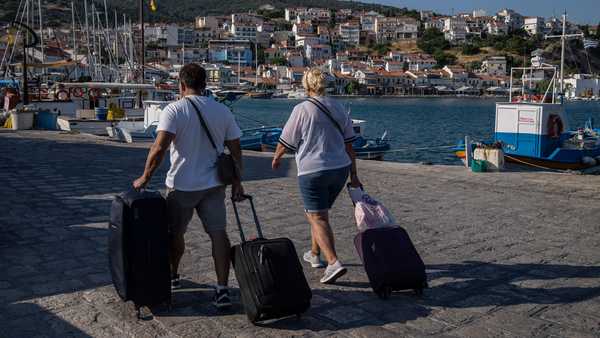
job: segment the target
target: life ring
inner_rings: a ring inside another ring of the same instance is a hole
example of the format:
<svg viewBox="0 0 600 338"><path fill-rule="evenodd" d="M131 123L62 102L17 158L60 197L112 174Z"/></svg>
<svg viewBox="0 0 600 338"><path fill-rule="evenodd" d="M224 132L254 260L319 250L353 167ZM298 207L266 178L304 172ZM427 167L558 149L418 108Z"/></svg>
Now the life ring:
<svg viewBox="0 0 600 338"><path fill-rule="evenodd" d="M60 101L66 101L70 100L70 96L68 91L64 90L59 90L56 94L56 98Z"/></svg>
<svg viewBox="0 0 600 338"><path fill-rule="evenodd" d="M99 97L101 94L100 89L96 88L90 88L88 92L88 96L92 97Z"/></svg>
<svg viewBox="0 0 600 338"><path fill-rule="evenodd" d="M517 96L513 97L512 101L513 103L517 103L521 102L522 98L521 96Z"/></svg>
<svg viewBox="0 0 600 338"><path fill-rule="evenodd" d="M77 98L83 97L84 93L84 92L83 88L77 87L76 87L71 90L74 97L79 97Z"/></svg>
<svg viewBox="0 0 600 338"><path fill-rule="evenodd" d="M548 126L548 136L552 138L559 138L563 132L564 130L564 125L559 115L552 114L549 116L547 128Z"/></svg>
<svg viewBox="0 0 600 338"><path fill-rule="evenodd" d="M41 88L39 89L40 97L43 98L48 98L48 89L46 88Z"/></svg>

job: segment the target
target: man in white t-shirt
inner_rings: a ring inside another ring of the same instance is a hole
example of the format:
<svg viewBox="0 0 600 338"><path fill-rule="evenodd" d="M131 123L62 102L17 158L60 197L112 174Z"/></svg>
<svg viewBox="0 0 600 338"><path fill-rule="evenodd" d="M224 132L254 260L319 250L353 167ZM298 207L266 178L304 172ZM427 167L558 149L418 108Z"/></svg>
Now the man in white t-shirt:
<svg viewBox="0 0 600 338"><path fill-rule="evenodd" d="M219 180L215 164L218 156L226 146L241 170L241 149L240 142L241 132L231 112L226 106L200 94L204 92L206 84L206 72L199 64L187 64L179 72L181 99L167 106L160 115L157 138L150 150L143 175L132 183L135 189L145 188L169 148L171 165L166 177L167 195L167 204L170 232L170 256L173 288L179 288L179 264L185 250L184 234L195 210L211 240L213 257L218 281L214 302L218 308L229 307L231 303L227 286L230 267L230 244L226 230L225 187ZM242 182L235 182L232 186L232 199L241 200L243 195ZM200 122L200 113L218 149L215 149Z"/></svg>

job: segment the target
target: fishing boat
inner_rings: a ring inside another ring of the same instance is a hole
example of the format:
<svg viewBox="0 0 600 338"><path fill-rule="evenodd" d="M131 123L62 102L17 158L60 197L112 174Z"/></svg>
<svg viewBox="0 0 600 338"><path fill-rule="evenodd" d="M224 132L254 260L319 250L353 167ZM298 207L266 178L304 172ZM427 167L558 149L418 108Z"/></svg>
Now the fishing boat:
<svg viewBox="0 0 600 338"><path fill-rule="evenodd" d="M363 135L363 131L366 125L366 121L353 119L353 128L358 138L353 143L353 148L356 154L357 158L369 160L383 160L386 152L390 150L391 147L389 143L386 139L387 133L384 133L380 138L372 139L365 138ZM273 128L262 133L261 148L262 152L274 152L278 144L282 129L280 128Z"/></svg>
<svg viewBox="0 0 600 338"><path fill-rule="evenodd" d="M273 133L279 135L281 134L282 128L276 127L258 127L260 128L244 129L242 132L242 136L240 140L242 149L245 150L261 151L263 147L261 147L264 135Z"/></svg>
<svg viewBox="0 0 600 338"><path fill-rule="evenodd" d="M560 72L556 66L545 64L532 64L532 67L516 67L511 69L509 102L496 103L494 142L500 145L505 155L506 161L543 169L574 170L585 170L600 164L600 129L594 129L591 120L582 128L570 129L568 117L563 102L564 85L563 70L564 59L562 59ZM531 89L532 85L536 80L540 82L546 78L546 73L551 73L550 81L543 94L535 94ZM455 153L459 158L468 159L473 146L469 143L461 144L454 148ZM520 89L517 96L513 88L516 76ZM563 33L561 37L563 51L565 39L571 36ZM563 25L566 21L566 16Z"/></svg>
<svg viewBox="0 0 600 338"><path fill-rule="evenodd" d="M273 92L263 91L256 91L254 92L248 92L247 95L249 98L256 99L269 99L273 96Z"/></svg>

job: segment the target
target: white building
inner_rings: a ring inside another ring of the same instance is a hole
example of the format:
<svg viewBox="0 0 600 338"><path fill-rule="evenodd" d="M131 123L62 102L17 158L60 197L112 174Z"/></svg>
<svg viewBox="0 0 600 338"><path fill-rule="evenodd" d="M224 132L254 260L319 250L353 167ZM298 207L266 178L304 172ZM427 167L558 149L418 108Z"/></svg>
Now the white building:
<svg viewBox="0 0 600 338"><path fill-rule="evenodd" d="M524 19L524 23L523 27L526 32L530 35L534 35L541 34L545 31L545 25L544 18L540 17L527 17Z"/></svg>
<svg viewBox="0 0 600 338"><path fill-rule="evenodd" d="M305 46L306 57L310 62L314 62L326 60L332 58L332 53L330 45L319 44L311 45L310 44Z"/></svg>
<svg viewBox="0 0 600 338"><path fill-rule="evenodd" d="M507 69L507 62L506 57L502 56L497 56L495 57L491 57L483 61L481 70L482 72L493 76L506 75Z"/></svg>
<svg viewBox="0 0 600 338"><path fill-rule="evenodd" d="M197 41L195 30L191 27L183 27L173 24L167 25L158 25L145 27L144 36L147 42L156 44L163 47L168 47L186 45L195 45Z"/></svg>
<svg viewBox="0 0 600 338"><path fill-rule="evenodd" d="M339 36L341 41L350 46L357 46L360 42L360 29L359 25L355 23L348 22L339 25Z"/></svg>
<svg viewBox="0 0 600 338"><path fill-rule="evenodd" d="M361 30L366 31L375 32L376 30L376 19L384 16L374 11L370 11L362 15L360 15L360 20Z"/></svg>
<svg viewBox="0 0 600 338"><path fill-rule="evenodd" d="M230 27L230 34L237 39L247 39L252 41L256 41L257 35L257 25L250 23L238 22L240 23L232 23Z"/></svg>
<svg viewBox="0 0 600 338"><path fill-rule="evenodd" d="M473 18L482 17L483 17L487 16L487 12L483 9L475 9L477 10L473 10L472 15Z"/></svg>
<svg viewBox="0 0 600 338"><path fill-rule="evenodd" d="M508 25L502 20L491 20L486 26L486 30L488 34L493 35L505 35L508 33L509 29Z"/></svg>
<svg viewBox="0 0 600 338"><path fill-rule="evenodd" d="M520 14L511 9L503 9L497 13L497 18L503 20L507 25L509 31L513 31L522 28L524 24L524 17Z"/></svg>
<svg viewBox="0 0 600 338"><path fill-rule="evenodd" d="M408 69L412 71L423 71L432 69L437 63L435 59L429 55L425 54L409 54L405 56L404 61L408 63Z"/></svg>
<svg viewBox="0 0 600 338"><path fill-rule="evenodd" d="M453 43L458 43L464 41L466 38L467 30L466 21L463 17L457 16L452 17L444 18L444 27L443 31L445 36L445 39Z"/></svg>
<svg viewBox="0 0 600 338"><path fill-rule="evenodd" d="M384 18L377 17L375 24L376 40L381 43L392 42L402 40L417 39L419 22L413 18L405 17L382 17Z"/></svg>
<svg viewBox="0 0 600 338"><path fill-rule="evenodd" d="M565 79L565 93L567 97L600 97L600 78L591 75L585 74L576 74L571 78Z"/></svg>

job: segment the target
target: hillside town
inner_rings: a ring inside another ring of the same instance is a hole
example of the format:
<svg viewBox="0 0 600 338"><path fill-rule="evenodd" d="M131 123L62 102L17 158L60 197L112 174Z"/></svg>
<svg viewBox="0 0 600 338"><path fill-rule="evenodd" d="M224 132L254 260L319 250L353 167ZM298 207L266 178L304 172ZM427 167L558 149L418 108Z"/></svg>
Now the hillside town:
<svg viewBox="0 0 600 338"><path fill-rule="evenodd" d="M220 88L270 91L285 96L303 95L298 90L302 76L307 67L318 66L328 73L330 94L343 95L507 95L510 67L534 63L542 64L549 52L538 47L543 43L544 35L562 33L562 19L523 15L511 9L503 9L492 15L480 10L452 15L443 15L430 11L410 12L404 16L387 17L375 11L296 7L279 10L267 5L254 12L217 16L200 16L187 25L168 23L148 23L144 25L145 56L144 78L169 88L174 86L178 70L188 62L202 63L209 72L210 85ZM104 23L96 11L98 19L92 29L74 21L72 26L44 31L45 49L35 48L32 57L38 62L54 62L68 59L76 62L78 70L69 72L71 77L86 75L95 80L116 80L126 67L132 72L122 81L133 81L140 76L134 65L139 56L140 28L125 18ZM600 81L591 66L574 72L567 79L567 97L600 96ZM567 21L566 33L582 33L582 26ZM594 37L599 35L597 26L585 26L587 36ZM5 55L10 48L0 46L0 54ZM119 72L108 72L109 67L120 68ZM63 68L47 70L60 74ZM509 46L499 49L497 45L504 42ZM597 50L597 44L590 49Z"/></svg>

